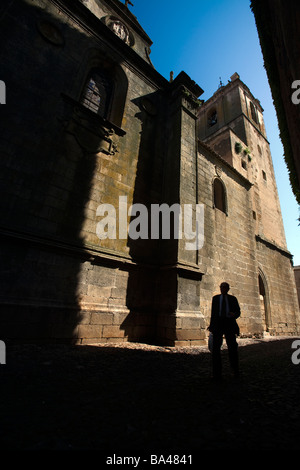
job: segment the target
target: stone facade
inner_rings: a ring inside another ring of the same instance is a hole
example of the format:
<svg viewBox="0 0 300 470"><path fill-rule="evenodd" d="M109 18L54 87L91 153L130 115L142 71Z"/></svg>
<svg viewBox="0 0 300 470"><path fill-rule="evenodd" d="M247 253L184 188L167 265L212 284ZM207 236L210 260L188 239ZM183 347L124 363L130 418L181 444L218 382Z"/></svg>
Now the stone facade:
<svg viewBox="0 0 300 470"><path fill-rule="evenodd" d="M244 314L239 321L242 334L248 335L252 333L291 334L298 330L299 318L291 255L287 250L285 235L271 155L263 119L263 110L260 103L235 72L227 85L219 88L216 92L200 109L198 120L198 132L200 139L214 150L240 175L240 179L245 178L248 183L246 197L240 197L237 189L222 176L227 193L228 206L222 215L225 228L220 234L220 239L225 241L224 249L228 246L231 263L230 269L225 269L226 276L236 289L234 293L239 297L244 308ZM227 227L232 219L233 226L228 232ZM222 246L219 239L216 246ZM210 116L215 117L212 124ZM216 228L212 232L217 233Z"/></svg>
<svg viewBox="0 0 300 470"><path fill-rule="evenodd" d="M299 307L300 305L300 267L299 265L294 267L294 272L296 285L298 298Z"/></svg>
<svg viewBox="0 0 300 470"><path fill-rule="evenodd" d="M211 299L222 279L231 283L231 292L238 296L242 310L240 322L242 335L261 335L267 330L272 334L295 334L299 325L299 312L295 302L295 284L291 279L291 256L287 251L271 158L263 128L256 130L240 115L240 108L247 105L240 92L247 88L236 76L224 91L228 94L227 113L222 126L208 136L200 134L204 125L201 118L211 105L210 99L200 107L201 88L183 72L169 83L153 67L149 56L151 41L127 7L117 0L33 0L1 2L1 79L6 85L7 96L2 123L1 172L3 179L1 237L1 338L86 343L114 341L139 341L178 345L197 345L206 341ZM189 238L186 233L180 238L149 235L153 227L152 208L164 204L168 207L192 207L194 234L197 205L204 208L204 243L196 249L186 249ZM245 170L240 164L240 158L233 148L236 140L256 153L258 143L263 149L266 164ZM223 185L225 197L223 211L216 207L214 197L214 180ZM262 191L261 172L263 168L270 186ZM127 228L130 221L134 225L136 237L128 236ZM235 113L235 126L228 126L229 113ZM111 236L103 238L104 217ZM90 92L99 108L94 112L95 101L89 101ZM214 96L216 106L220 106L219 98ZM146 208L146 219L140 216Z"/></svg>

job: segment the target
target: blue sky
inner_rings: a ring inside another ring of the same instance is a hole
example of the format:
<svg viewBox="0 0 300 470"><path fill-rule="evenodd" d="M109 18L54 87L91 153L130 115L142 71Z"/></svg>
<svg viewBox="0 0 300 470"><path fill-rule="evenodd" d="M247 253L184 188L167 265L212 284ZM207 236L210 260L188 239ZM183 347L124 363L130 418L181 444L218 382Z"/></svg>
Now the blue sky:
<svg viewBox="0 0 300 470"><path fill-rule="evenodd" d="M153 42L151 49L151 58L154 68L169 80L170 71L174 71L174 78L183 70L205 91L201 98L207 100L216 90L221 80L225 86L233 73L237 72L244 83L248 86L255 97L259 99L264 110L264 119L272 156L283 217L288 249L294 257L294 265L300 265L300 228L297 220L299 215L298 206L290 186L287 169L283 157L283 147L280 139L276 114L265 70L253 13L250 8L250 0L131 0L134 5L129 8Z"/></svg>

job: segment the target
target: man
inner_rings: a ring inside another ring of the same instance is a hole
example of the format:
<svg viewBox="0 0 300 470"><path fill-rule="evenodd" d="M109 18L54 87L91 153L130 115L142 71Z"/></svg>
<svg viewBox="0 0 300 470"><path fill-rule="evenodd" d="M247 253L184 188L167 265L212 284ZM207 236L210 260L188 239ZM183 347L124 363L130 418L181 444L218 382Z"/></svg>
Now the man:
<svg viewBox="0 0 300 470"><path fill-rule="evenodd" d="M236 339L236 335L239 335L239 328L236 320L240 315L240 308L237 298L228 294L230 287L227 282L222 282L220 286L221 294L213 297L212 302L210 325L209 325L208 329L213 335L212 359L213 377L215 379L220 379L222 374L221 349L223 338L224 334L228 348L229 360L235 376L238 377L239 373L238 356L238 347Z"/></svg>

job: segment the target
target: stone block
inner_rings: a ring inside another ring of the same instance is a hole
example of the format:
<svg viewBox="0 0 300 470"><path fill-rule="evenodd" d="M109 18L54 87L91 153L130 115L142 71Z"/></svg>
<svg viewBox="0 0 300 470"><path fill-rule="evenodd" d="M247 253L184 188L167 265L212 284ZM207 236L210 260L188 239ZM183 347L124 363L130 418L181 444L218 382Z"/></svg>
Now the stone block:
<svg viewBox="0 0 300 470"><path fill-rule="evenodd" d="M101 335L102 326L96 325L78 325L78 330L76 334L77 337L82 338L99 338L103 335Z"/></svg>
<svg viewBox="0 0 300 470"><path fill-rule="evenodd" d="M113 313L93 312L91 314L90 324L93 325L108 325L113 324L114 316L114 314Z"/></svg>
<svg viewBox="0 0 300 470"><path fill-rule="evenodd" d="M124 302L126 299L127 294L127 290L126 288L118 287L113 287L111 290L111 298L114 299L122 299Z"/></svg>
<svg viewBox="0 0 300 470"><path fill-rule="evenodd" d="M89 270L87 274L87 282L92 285L95 285L103 287L111 287L115 286L115 274L114 270L108 268L96 266L93 266L93 269Z"/></svg>
<svg viewBox="0 0 300 470"><path fill-rule="evenodd" d="M105 303L108 303L108 299L110 298L111 294L111 287L107 287L97 286L89 283L87 291L87 296L92 298L96 297L99 302L99 299L104 299Z"/></svg>
<svg viewBox="0 0 300 470"><path fill-rule="evenodd" d="M125 313L123 310L124 309L120 309L123 311L115 311L114 313L113 320L113 324L116 325L121 325L125 322L130 322L130 315L129 311Z"/></svg>
<svg viewBox="0 0 300 470"><path fill-rule="evenodd" d="M198 318L194 318L190 317L191 318L186 317L182 317L181 320L181 328L184 329L201 329L199 328L203 327L203 323L204 319L199 317Z"/></svg>
<svg viewBox="0 0 300 470"><path fill-rule="evenodd" d="M123 306L125 307L126 301L125 299L117 298L109 298L108 301L108 307L113 310L116 308L120 308L118 307Z"/></svg>
<svg viewBox="0 0 300 470"><path fill-rule="evenodd" d="M106 338L121 338L125 336L124 330L121 330L119 326L114 325L108 326L104 325L103 328L102 336Z"/></svg>
<svg viewBox="0 0 300 470"><path fill-rule="evenodd" d="M203 333L201 330L197 329L179 329L177 330L176 331L176 336L177 340L196 340L203 339Z"/></svg>
<svg viewBox="0 0 300 470"><path fill-rule="evenodd" d="M79 316L79 320L80 324L90 324L91 320L91 312L87 311L81 310Z"/></svg>
<svg viewBox="0 0 300 470"><path fill-rule="evenodd" d="M191 340L190 342L190 346L206 346L207 344L207 340L204 338L200 340Z"/></svg>

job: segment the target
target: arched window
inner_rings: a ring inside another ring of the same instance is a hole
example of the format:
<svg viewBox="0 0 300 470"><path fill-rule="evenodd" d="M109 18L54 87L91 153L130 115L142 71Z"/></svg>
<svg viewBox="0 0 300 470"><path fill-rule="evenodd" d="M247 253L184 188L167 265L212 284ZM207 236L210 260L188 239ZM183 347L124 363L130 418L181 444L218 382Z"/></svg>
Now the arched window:
<svg viewBox="0 0 300 470"><path fill-rule="evenodd" d="M83 107L103 118L107 121L120 129L122 128L122 123L123 119L128 89L128 78L125 69L118 63L113 60L113 57L102 53L98 48L90 48L88 52L84 56L76 78L76 82L79 86L74 91L75 99L82 105L81 109L84 113ZM85 113L86 117L91 113Z"/></svg>
<svg viewBox="0 0 300 470"><path fill-rule="evenodd" d="M81 102L83 105L104 118L107 118L108 113L109 109L109 105L111 100L113 88L113 83L111 78L102 70L96 69L89 76L87 81L81 98Z"/></svg>
<svg viewBox="0 0 300 470"><path fill-rule="evenodd" d="M217 123L217 111L214 109L209 113L208 118L208 126L211 127Z"/></svg>
<svg viewBox="0 0 300 470"><path fill-rule="evenodd" d="M269 331L269 329L271 325L270 308L269 301L268 288L266 280L262 272L259 272L258 280L259 288L260 302L263 325L265 331Z"/></svg>
<svg viewBox="0 0 300 470"><path fill-rule="evenodd" d="M258 124L258 122L257 113L255 108L252 102L250 102L250 106L251 116L253 121Z"/></svg>
<svg viewBox="0 0 300 470"><path fill-rule="evenodd" d="M260 146L258 145L257 144L258 153L261 158L262 155L262 150Z"/></svg>
<svg viewBox="0 0 300 470"><path fill-rule="evenodd" d="M226 200L226 196L225 189L224 185L220 179L216 178L215 179L213 183L214 203L214 207L220 210L225 213L227 213Z"/></svg>

